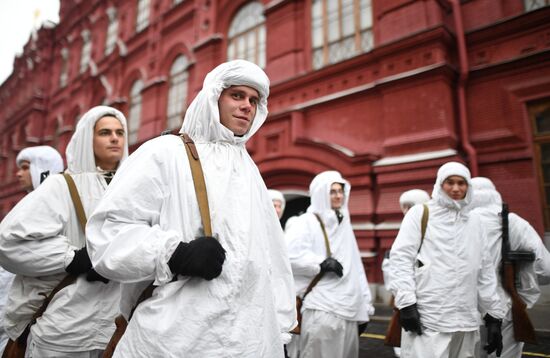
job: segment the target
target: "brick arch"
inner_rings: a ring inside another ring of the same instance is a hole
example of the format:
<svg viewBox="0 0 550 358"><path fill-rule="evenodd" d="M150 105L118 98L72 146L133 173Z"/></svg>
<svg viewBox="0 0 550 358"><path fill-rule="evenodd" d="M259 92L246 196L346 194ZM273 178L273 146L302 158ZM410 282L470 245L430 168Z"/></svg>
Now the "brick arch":
<svg viewBox="0 0 550 358"><path fill-rule="evenodd" d="M304 179L308 177L307 185L302 184L306 189L313 177L321 172L329 170L334 170L338 171L345 177L352 175L356 175L360 172L368 172L370 164L377 158L366 156L350 156L346 154L341 150L323 142L317 142L303 138L284 148L284 154L280 154L276 156L266 155L257 151L253 155L260 171L265 178L270 175L279 178L291 173L303 173L299 176L283 180L279 179L274 181L272 185L280 185L287 181L292 182L296 180L301 183L304 183Z"/></svg>
<svg viewBox="0 0 550 358"><path fill-rule="evenodd" d="M171 67L174 61L181 55L185 56L188 60L190 68L194 64L196 60L194 54L184 42L178 42L169 49L163 59L161 63L160 69L160 73L168 77Z"/></svg>

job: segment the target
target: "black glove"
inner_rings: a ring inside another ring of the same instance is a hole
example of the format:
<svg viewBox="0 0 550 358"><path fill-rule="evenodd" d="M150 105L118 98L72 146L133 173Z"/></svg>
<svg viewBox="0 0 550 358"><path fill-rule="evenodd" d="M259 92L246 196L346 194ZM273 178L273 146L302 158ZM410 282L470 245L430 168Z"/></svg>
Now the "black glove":
<svg viewBox="0 0 550 358"><path fill-rule="evenodd" d="M403 328L407 331L414 332L421 336L422 332L420 321L420 318L417 307L416 302L415 304L405 307L400 310L400 323Z"/></svg>
<svg viewBox="0 0 550 358"><path fill-rule="evenodd" d="M84 247L78 250L75 250L75 254L73 259L69 265L65 269L66 272L77 275L88 272L92 267L92 266L86 247Z"/></svg>
<svg viewBox="0 0 550 358"><path fill-rule="evenodd" d="M502 321L493 317L487 313L484 318L486 329L487 327L487 343L484 347L488 355L496 351L496 356L500 357L503 347L502 339L501 328Z"/></svg>
<svg viewBox="0 0 550 358"><path fill-rule="evenodd" d="M366 323L358 324L358 335L360 336L366 331L368 324L368 322L364 322Z"/></svg>
<svg viewBox="0 0 550 358"><path fill-rule="evenodd" d="M88 271L86 276L86 280L90 282L99 281L100 281L106 284L109 282L109 279L108 279L98 274L93 268Z"/></svg>
<svg viewBox="0 0 550 358"><path fill-rule="evenodd" d="M168 263L171 270L174 274L178 274L190 276L197 276L209 280L217 277L221 274L222 266L226 256L225 251L219 242L215 238L209 237L200 237L187 243L181 242L174 252Z"/></svg>
<svg viewBox="0 0 550 358"><path fill-rule="evenodd" d="M341 264L335 259L331 257L328 257L320 264L321 270L323 273L331 272L335 273L338 277L342 277L343 275L343 268Z"/></svg>

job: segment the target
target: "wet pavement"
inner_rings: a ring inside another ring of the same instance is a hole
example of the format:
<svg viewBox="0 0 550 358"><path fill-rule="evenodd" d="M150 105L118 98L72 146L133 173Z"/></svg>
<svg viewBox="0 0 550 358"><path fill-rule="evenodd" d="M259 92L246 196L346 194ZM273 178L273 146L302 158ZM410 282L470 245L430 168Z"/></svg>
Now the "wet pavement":
<svg viewBox="0 0 550 358"><path fill-rule="evenodd" d="M361 337L360 342L360 349L359 358L394 358L393 348L384 345L384 337L390 317L391 309L384 304L376 305L376 314L368 325L367 330ZM529 311L531 317L536 330L538 342L538 345L526 344L522 357L529 358L535 357L544 358L550 358L550 304L544 302L537 305Z"/></svg>

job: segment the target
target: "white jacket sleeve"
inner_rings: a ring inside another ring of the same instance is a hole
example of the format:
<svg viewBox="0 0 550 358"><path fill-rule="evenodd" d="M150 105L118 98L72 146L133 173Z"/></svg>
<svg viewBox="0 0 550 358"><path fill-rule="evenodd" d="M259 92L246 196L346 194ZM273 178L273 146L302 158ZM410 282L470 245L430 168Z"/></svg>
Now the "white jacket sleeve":
<svg viewBox="0 0 550 358"><path fill-rule="evenodd" d="M320 265L326 257L317 254L311 250L312 240L312 236L310 226L308 219L309 214L304 214L296 219L296 221L285 234L285 239L287 243L289 257L293 273L297 275L308 277L313 277L320 272Z"/></svg>
<svg viewBox="0 0 550 358"><path fill-rule="evenodd" d="M263 213L267 219L267 230L269 234L270 232L268 245L270 254L271 265L271 284L274 295L277 318L283 343L288 343L291 337L288 332L292 330L297 324L297 320L294 282L285 244L285 238L278 219L274 211L271 211ZM270 200L268 205L272 205ZM272 207L268 206L269 210Z"/></svg>
<svg viewBox="0 0 550 358"><path fill-rule="evenodd" d="M486 236L486 232L480 224L478 226L478 231L482 241L482 258L481 265L478 276L478 282L477 286L478 290L478 307L483 316L487 313L495 318L502 319L505 317L507 310L506 303L500 299L500 297L497 293L497 283L496 270L492 261L492 254L489 249L488 240Z"/></svg>
<svg viewBox="0 0 550 358"><path fill-rule="evenodd" d="M400 309L416 303L416 285L414 273L414 267L421 241L421 222L423 210L423 205L416 205L409 210L405 216L402 223L398 234L392 246L389 266L391 280L389 284L390 291L394 294L396 307Z"/></svg>
<svg viewBox="0 0 550 358"><path fill-rule="evenodd" d="M375 308L372 303L372 297L371 292L368 286L367 276L361 258L359 249L357 246L357 250L354 254L354 258L357 262L359 281L359 286L360 284L363 299L362 303L365 307L367 313L370 316L374 315L375 311Z"/></svg>
<svg viewBox="0 0 550 358"><path fill-rule="evenodd" d="M63 232L72 213L72 205L66 183L61 176L57 175L51 177L35 190L22 199L10 212L0 224L0 264L7 270L16 274L35 277L62 273L67 265L72 261L76 247L72 247Z"/></svg>
<svg viewBox="0 0 550 358"><path fill-rule="evenodd" d="M165 197L171 193L163 189L163 156L155 152L155 147L147 142L125 161L110 184L101 202L89 219L87 226L87 239L88 251L95 270L106 278L124 283L154 280L158 284L169 282L173 276L167 263L182 238L182 234L173 230L166 231L161 228L159 218Z"/></svg>

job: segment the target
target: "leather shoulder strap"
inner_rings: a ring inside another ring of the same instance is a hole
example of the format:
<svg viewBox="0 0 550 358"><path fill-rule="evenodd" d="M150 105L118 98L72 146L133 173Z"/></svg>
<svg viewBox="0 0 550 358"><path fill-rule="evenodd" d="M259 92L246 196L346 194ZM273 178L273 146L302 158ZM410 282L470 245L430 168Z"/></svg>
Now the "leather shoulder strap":
<svg viewBox="0 0 550 358"><path fill-rule="evenodd" d="M316 213L314 213L314 214L320 225L324 236L325 244L326 249L327 257L331 257L332 255L330 247L330 243L328 237L325 227L325 226L320 216Z"/></svg>
<svg viewBox="0 0 550 358"><path fill-rule="evenodd" d="M65 179L69 188L70 195L73 202L76 213L81 227L85 234L85 229L87 220L85 212L78 192L77 188L73 179L68 173L62 173Z"/></svg>
<svg viewBox="0 0 550 358"><path fill-rule="evenodd" d="M206 187L200 159L193 140L184 132L180 137L184 143L189 161L191 169L194 185L199 207L201 218L203 225L204 232L206 236L212 236L211 220Z"/></svg>
<svg viewBox="0 0 550 358"><path fill-rule="evenodd" d="M429 217L429 209L427 205L423 203L423 213L421 221L421 240L419 248L417 252L418 253L419 253L424 241L425 234Z"/></svg>
<svg viewBox="0 0 550 358"><path fill-rule="evenodd" d="M198 154L198 152L192 139L184 132L180 137L184 143L191 170L200 213L204 232L206 236L212 236L211 220L206 188L203 171ZM152 296L155 287L152 283L143 290L138 299L130 314L129 319L130 320L136 308L139 304Z"/></svg>
<svg viewBox="0 0 550 358"><path fill-rule="evenodd" d="M75 282L78 275L68 274L57 284L49 294L41 294L44 296L44 300L40 306L33 315L31 320L25 328L22 334L17 339L20 343L26 342L32 325L43 315L52 299L59 291ZM85 231L86 221L86 216L74 181L69 174L64 173L63 175L68 185L70 193L82 230Z"/></svg>
<svg viewBox="0 0 550 358"><path fill-rule="evenodd" d="M314 214L320 225L322 230L325 242L326 254L327 252L327 258L332 256L332 254L328 237L325 226L320 216L316 213L314 213ZM302 298L303 300L307 296L321 279L325 273L321 272L320 271L313 279L308 286Z"/></svg>
<svg viewBox="0 0 550 358"><path fill-rule="evenodd" d="M54 296L61 290L66 287L76 282L78 276L73 274L68 274L57 284L49 294L41 293L44 297L43 302L33 315L30 322L27 325L22 333L16 340L22 344L27 342L28 334L29 336L31 326L36 323L37 319L41 317L46 310Z"/></svg>

